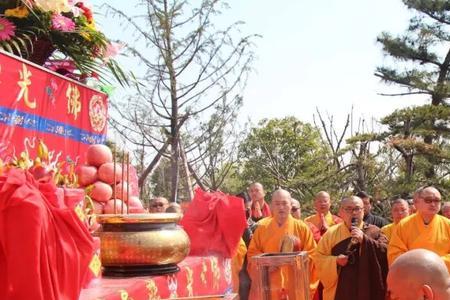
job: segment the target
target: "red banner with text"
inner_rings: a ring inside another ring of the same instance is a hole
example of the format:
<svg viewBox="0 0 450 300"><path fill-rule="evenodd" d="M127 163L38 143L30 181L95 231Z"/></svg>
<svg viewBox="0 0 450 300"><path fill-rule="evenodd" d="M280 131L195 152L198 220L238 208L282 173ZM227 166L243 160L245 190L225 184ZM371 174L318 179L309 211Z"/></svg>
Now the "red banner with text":
<svg viewBox="0 0 450 300"><path fill-rule="evenodd" d="M28 151L30 157L36 157L36 147L41 138L47 146L51 157L51 161L74 161L78 163L84 163L85 159L84 154L89 144L104 143L106 139L107 121L107 96L86 86L11 55L0 52L0 159L7 161L15 156L19 156L21 152Z"/></svg>

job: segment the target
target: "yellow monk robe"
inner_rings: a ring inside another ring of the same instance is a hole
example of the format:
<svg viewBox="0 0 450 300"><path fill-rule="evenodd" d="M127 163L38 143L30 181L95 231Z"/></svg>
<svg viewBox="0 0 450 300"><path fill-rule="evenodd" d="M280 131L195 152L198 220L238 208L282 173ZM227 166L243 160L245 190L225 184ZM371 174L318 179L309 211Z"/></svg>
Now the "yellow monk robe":
<svg viewBox="0 0 450 300"><path fill-rule="evenodd" d="M401 220L396 226L388 246L388 257L389 265L391 265L396 258L407 251L420 248L429 250L434 252L442 258L446 264L450 273L450 220L440 215L435 215L428 225L424 224L423 219L419 212Z"/></svg>
<svg viewBox="0 0 450 300"><path fill-rule="evenodd" d="M342 222L342 221L343 220L338 217L331 214L331 212L328 212L324 217L326 222L328 226L332 226ZM315 214L305 218L305 222L309 222L313 224L320 230L321 228L319 227L321 222L320 218L321 217L316 214Z"/></svg>
<svg viewBox="0 0 450 300"><path fill-rule="evenodd" d="M247 253L249 274L252 279L257 278L256 274L257 270L252 261L251 257L264 253L276 253L280 252L281 242L285 235L293 235L299 238L301 242L300 249L307 252L311 255L316 245L311 230L303 221L294 219L290 214L287 220L280 228L277 223L274 217L268 217L263 219L258 222L258 226L251 240ZM291 279L292 275L288 267L283 267L278 271L272 271L270 278L272 293L272 299L279 299L279 292L283 287L288 293L290 299L294 299L294 290L297 284ZM313 266L310 260L310 276L311 288L315 290L317 283L315 277L312 273ZM251 284L250 300L258 300L256 292L256 284Z"/></svg>
<svg viewBox="0 0 450 300"><path fill-rule="evenodd" d="M318 277L324 288L323 293L323 300L335 300L339 279L338 266L336 262L337 256L332 254L338 244L344 243L347 238L349 244L351 235L345 223L341 223L337 225L330 227L320 240L316 249L313 255L314 266ZM385 269L387 275L386 246L386 239L383 235L379 236L379 241L372 239L368 239L366 234L363 242L364 248L359 250L359 260L361 264L365 260L378 260L378 264ZM375 268L363 270L361 275L358 270L357 276L366 276L371 272L373 273L381 271ZM361 224L360 227L365 233L370 234L365 225ZM378 228L369 224L370 231L374 229L379 232ZM354 292L356 299L358 298L356 288ZM384 255L384 262L380 257ZM370 299L365 297L359 299ZM384 299L384 292L381 297ZM378 243L379 247L375 245ZM369 249L370 251L364 250Z"/></svg>
<svg viewBox="0 0 450 300"><path fill-rule="evenodd" d="M351 236L349 230L345 224L341 223L339 226L335 226L330 228L321 239L313 255L313 259L318 278L324 287L323 294L323 300L334 300L338 279L336 256L332 256L331 252L334 246L341 241Z"/></svg>
<svg viewBox="0 0 450 300"><path fill-rule="evenodd" d="M390 241L392 234L396 224L392 223L386 225L381 228L381 232L386 236L389 241Z"/></svg>
<svg viewBox="0 0 450 300"><path fill-rule="evenodd" d="M233 288L233 292L237 293L239 290L239 273L243 265L244 259L246 255L247 251L247 248L243 239L241 238L235 255L233 257L231 261L232 281Z"/></svg>

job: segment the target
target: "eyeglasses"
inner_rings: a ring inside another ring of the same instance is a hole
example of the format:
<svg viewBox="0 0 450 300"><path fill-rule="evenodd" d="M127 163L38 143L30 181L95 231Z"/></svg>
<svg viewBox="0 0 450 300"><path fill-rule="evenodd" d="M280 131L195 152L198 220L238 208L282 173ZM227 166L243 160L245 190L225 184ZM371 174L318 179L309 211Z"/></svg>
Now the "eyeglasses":
<svg viewBox="0 0 450 300"><path fill-rule="evenodd" d="M355 207L346 207L342 209L347 213L349 213L349 214L354 212L358 213L362 211L363 209L363 207L358 207L359 206Z"/></svg>
<svg viewBox="0 0 450 300"><path fill-rule="evenodd" d="M162 203L155 203L150 206L153 208L162 207L166 204Z"/></svg>
<svg viewBox="0 0 450 300"><path fill-rule="evenodd" d="M301 208L296 207L292 207L291 210L291 212L296 212Z"/></svg>
<svg viewBox="0 0 450 300"><path fill-rule="evenodd" d="M439 204L441 203L441 199L434 197L424 197L426 198L421 198L423 199L425 203L429 204L433 203L435 204Z"/></svg>

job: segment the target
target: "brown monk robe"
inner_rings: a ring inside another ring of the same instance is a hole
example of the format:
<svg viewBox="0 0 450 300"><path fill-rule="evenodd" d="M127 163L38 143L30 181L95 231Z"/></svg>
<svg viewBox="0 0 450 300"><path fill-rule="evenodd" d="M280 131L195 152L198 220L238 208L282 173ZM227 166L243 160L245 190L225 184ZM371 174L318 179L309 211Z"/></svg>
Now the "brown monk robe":
<svg viewBox="0 0 450 300"><path fill-rule="evenodd" d="M319 278L324 287L323 300L384 300L386 293L387 259L386 254L387 240L378 227L363 223L363 203L360 198L353 196L341 201L340 214L345 222L329 228L320 241L313 256ZM352 238L356 244L351 244ZM355 220L352 226L352 219Z"/></svg>

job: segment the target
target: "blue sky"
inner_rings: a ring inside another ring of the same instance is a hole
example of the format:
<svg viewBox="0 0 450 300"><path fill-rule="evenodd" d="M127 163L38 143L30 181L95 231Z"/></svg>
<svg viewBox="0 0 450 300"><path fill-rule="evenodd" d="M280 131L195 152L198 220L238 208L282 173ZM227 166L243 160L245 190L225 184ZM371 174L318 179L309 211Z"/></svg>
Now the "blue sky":
<svg viewBox="0 0 450 300"><path fill-rule="evenodd" d="M368 120L386 115L395 109L409 105L425 103L423 99L403 97L384 97L376 94L393 90L382 83L373 75L376 67L385 61L380 46L376 44L376 37L383 31L401 33L407 26L411 14L400 0L287 0L283 1L253 0L228 0L231 9L225 10L218 23L229 24L238 20L244 21L243 33L259 33L263 37L257 41L256 53L258 58L254 65L255 72L251 74L244 93L244 105L240 116L242 120L251 119L254 123L263 118L281 117L293 115L304 121L311 122L317 106L321 112L331 114L342 121L353 105L356 116L361 116ZM118 30L117 20L99 18L100 27L111 38L127 39L119 35L124 31ZM108 3L133 15L137 13L130 1L109 0ZM103 0L91 0L91 4L98 5L107 1Z"/></svg>

